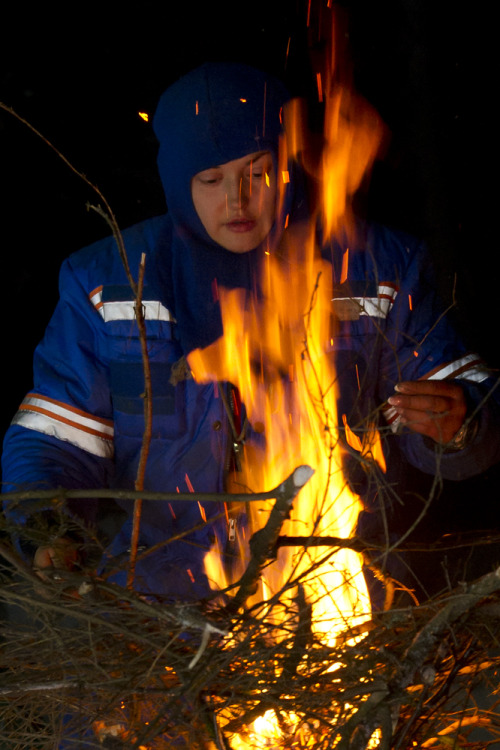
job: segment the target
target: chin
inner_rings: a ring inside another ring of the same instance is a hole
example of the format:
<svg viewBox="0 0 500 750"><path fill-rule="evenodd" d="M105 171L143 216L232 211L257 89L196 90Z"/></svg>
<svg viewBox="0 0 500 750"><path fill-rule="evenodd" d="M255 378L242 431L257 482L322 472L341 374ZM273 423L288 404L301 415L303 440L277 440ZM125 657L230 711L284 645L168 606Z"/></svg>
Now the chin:
<svg viewBox="0 0 500 750"><path fill-rule="evenodd" d="M219 239L218 242L223 248L233 253L240 254L244 254L253 250L260 244L261 240L249 237L243 238L245 237L229 238L225 237Z"/></svg>
<svg viewBox="0 0 500 750"><path fill-rule="evenodd" d="M252 246L241 246L237 247L226 245L224 248L230 252L237 254L244 254L252 251L257 246L252 244Z"/></svg>
<svg viewBox="0 0 500 750"><path fill-rule="evenodd" d="M245 254L257 248L265 239L268 233L268 232L260 231L262 232L253 232L246 235L244 234L238 234L227 237L227 233L217 239L218 243L224 248L229 251L238 254Z"/></svg>

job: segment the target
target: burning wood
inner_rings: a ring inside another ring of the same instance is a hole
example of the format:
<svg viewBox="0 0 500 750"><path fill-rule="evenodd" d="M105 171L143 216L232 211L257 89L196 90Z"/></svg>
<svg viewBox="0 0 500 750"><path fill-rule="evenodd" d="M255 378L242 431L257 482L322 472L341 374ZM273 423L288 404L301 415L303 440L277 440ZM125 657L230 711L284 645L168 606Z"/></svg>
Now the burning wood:
<svg viewBox="0 0 500 750"><path fill-rule="evenodd" d="M50 597L34 597L32 588L19 581L2 586L1 599L9 605L28 609L34 618L12 632L7 622L2 625L2 638L16 647L4 652L0 697L0 720L7 723L10 738L20 737L17 747L27 747L31 735L49 747L56 736L93 741L85 733L94 721L105 728L120 726L123 734L149 750L163 750L182 741L189 748L321 748L368 748L370 735L378 729L378 748L446 748L446 738L466 735L488 720L490 731L500 733L494 714L482 714L471 704L466 708L467 690L499 669L498 658L487 655L492 636L499 633L500 613L498 598L500 576L498 570L440 599L412 609L386 612L329 646L314 630L304 588L299 580L285 602L279 596L235 614L213 604L183 607L145 601L136 593L94 579L90 596L69 600L56 582L43 583ZM197 657L206 623L214 626L206 649ZM54 641L60 644L57 655L71 655L71 659L54 658ZM72 587L83 574L73 573ZM69 717L64 727L59 723L62 715Z"/></svg>

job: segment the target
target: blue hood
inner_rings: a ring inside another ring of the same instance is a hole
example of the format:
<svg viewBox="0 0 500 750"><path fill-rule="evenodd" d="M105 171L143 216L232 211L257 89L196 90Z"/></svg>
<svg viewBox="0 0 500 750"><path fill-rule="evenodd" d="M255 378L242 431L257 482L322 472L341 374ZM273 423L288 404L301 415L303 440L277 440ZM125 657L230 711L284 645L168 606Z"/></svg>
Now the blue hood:
<svg viewBox="0 0 500 750"><path fill-rule="evenodd" d="M290 97L281 82L257 70L241 64L211 63L202 66L187 74L167 89L160 99L153 123L155 133L160 143L158 166L165 192L169 211L176 220L185 220L190 212L190 181L196 173L261 150L269 150L276 158L282 126L282 108Z"/></svg>
<svg viewBox="0 0 500 750"><path fill-rule="evenodd" d="M191 196L191 178L199 172L261 150L269 150L277 166L283 107L290 97L285 88L278 80L256 69L238 63L207 63L187 74L167 89L160 99L153 123L155 133L159 141L158 166L165 192L172 233L172 263L158 264L159 272L166 275L159 279L160 287L173 289L174 307L180 341L185 355L195 348L207 346L223 334L218 302L213 293L215 285L231 288L240 287L257 294L259 268L263 253L262 246L242 255L225 250L209 237L195 211ZM287 184L284 207L270 234L271 249L279 243L292 194L292 186Z"/></svg>

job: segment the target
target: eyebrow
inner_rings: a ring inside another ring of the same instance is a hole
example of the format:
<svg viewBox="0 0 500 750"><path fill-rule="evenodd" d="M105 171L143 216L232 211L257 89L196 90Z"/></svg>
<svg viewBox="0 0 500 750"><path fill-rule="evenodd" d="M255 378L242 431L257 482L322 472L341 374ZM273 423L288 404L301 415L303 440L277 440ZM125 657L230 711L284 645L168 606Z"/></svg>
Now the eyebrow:
<svg viewBox="0 0 500 750"><path fill-rule="evenodd" d="M246 164L248 165L258 160L269 153L269 151L261 151L252 156L252 158L248 160Z"/></svg>

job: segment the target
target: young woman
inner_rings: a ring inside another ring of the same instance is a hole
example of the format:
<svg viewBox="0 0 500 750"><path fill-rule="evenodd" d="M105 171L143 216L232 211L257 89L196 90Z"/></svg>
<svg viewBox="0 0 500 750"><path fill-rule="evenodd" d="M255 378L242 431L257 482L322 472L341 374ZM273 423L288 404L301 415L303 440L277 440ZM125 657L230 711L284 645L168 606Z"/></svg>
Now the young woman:
<svg viewBox="0 0 500 750"><path fill-rule="evenodd" d="M233 441L220 384L198 384L188 377L178 377L179 365L193 349L207 346L223 334L217 287L242 288L251 296L259 293L259 273L265 251L276 252L286 234L308 214L305 194L290 165L291 180L282 186L277 168L283 109L289 97L281 83L261 72L238 64L207 64L182 77L161 97L153 124L159 143L158 164L169 211L123 232L130 267L135 276L143 253L147 263L143 298L152 376L153 430L145 478L146 490L223 492ZM486 369L467 351L440 314L420 244L382 228L361 227L358 244L350 248L349 276L339 283L343 247L330 241L320 250L332 263L334 291L332 315L343 309L332 350L341 384L339 413L348 415L362 432L365 418L384 405L390 422L407 426L401 435L388 437L388 458L397 450L388 477L401 475L400 449L415 466L433 474L438 454L440 474L456 479L480 472L500 458L494 407L478 408L491 385ZM25 488L133 488L143 439L143 363L132 294L113 237L75 253L62 265L60 300L34 359L34 390L26 396L6 436L3 455L4 491ZM216 530L224 543L224 523L210 519L221 514L219 506L185 502L144 502L138 543L141 551L159 545L157 551L139 559L135 579L136 587L163 596L192 600L209 592L202 561ZM132 523L132 503L68 502L68 511L109 536L108 554L125 563L116 580L125 582ZM56 545L30 549L24 529L30 517L25 504L8 504L8 514L18 525L19 544L40 569L54 563ZM72 539L59 546L59 554L74 561ZM365 477L357 485L360 492L369 492ZM55 536L66 536L58 521Z"/></svg>

